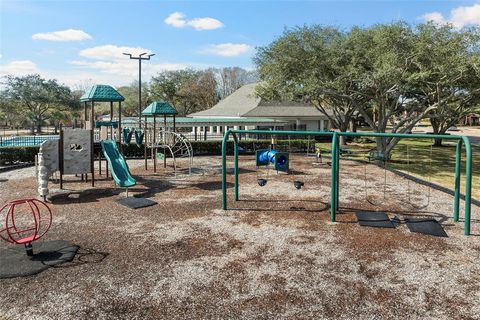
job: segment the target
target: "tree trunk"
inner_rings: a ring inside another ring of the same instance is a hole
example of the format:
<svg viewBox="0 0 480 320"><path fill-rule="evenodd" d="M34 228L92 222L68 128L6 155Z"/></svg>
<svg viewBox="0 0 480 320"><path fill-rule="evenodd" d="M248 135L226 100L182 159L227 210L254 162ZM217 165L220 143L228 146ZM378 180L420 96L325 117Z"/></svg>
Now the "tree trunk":
<svg viewBox="0 0 480 320"><path fill-rule="evenodd" d="M430 122L432 126L433 132L435 134L440 134L440 124L432 119L430 119ZM433 145L436 147L441 147L442 145L442 139L434 139L434 141Z"/></svg>
<svg viewBox="0 0 480 320"><path fill-rule="evenodd" d="M355 120L351 120L350 123L350 131L353 132L357 132L357 124Z"/></svg>
<svg viewBox="0 0 480 320"><path fill-rule="evenodd" d="M342 122L340 125L340 132L346 132L348 130L349 122ZM346 137L344 136L340 136L339 143L340 141L340 146L346 147L344 146L348 145L346 143Z"/></svg>
<svg viewBox="0 0 480 320"><path fill-rule="evenodd" d="M383 153L385 153L387 152L386 147L387 149L387 139L384 137L376 137L375 140L376 138L377 151L379 151Z"/></svg>
<svg viewBox="0 0 480 320"><path fill-rule="evenodd" d="M441 147L442 145L442 139L434 139L434 143L433 146L437 147Z"/></svg>
<svg viewBox="0 0 480 320"><path fill-rule="evenodd" d="M42 131L42 126L39 122L36 126L37 132L37 134L40 134Z"/></svg>

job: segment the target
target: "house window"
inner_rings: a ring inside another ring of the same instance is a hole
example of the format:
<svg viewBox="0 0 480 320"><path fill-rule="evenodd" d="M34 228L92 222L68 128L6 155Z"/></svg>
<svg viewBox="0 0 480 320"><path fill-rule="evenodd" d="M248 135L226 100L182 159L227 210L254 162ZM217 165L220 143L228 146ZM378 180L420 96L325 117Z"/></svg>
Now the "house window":
<svg viewBox="0 0 480 320"><path fill-rule="evenodd" d="M323 120L324 122L324 131L329 131L330 129L330 125L329 120Z"/></svg>

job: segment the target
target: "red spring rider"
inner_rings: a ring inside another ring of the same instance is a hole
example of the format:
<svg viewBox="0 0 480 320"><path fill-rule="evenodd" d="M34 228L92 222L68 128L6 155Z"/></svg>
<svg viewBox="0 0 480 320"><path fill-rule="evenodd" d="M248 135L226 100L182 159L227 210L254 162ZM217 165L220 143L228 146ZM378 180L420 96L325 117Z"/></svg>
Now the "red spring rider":
<svg viewBox="0 0 480 320"><path fill-rule="evenodd" d="M28 256L33 256L32 242L37 240L44 236L51 226L52 218L51 210L46 203L33 198L20 199L9 202L0 209L0 238L8 242L16 244L24 244Z"/></svg>

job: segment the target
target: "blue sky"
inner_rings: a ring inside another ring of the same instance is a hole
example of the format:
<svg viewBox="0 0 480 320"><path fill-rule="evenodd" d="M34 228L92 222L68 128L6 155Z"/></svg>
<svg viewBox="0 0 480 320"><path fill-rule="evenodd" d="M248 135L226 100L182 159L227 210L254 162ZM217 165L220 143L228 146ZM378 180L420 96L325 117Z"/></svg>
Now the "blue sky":
<svg viewBox="0 0 480 320"><path fill-rule="evenodd" d="M480 24L480 1L243 1L40 1L15 1L1 0L0 5L0 75L11 74L20 75L36 72L47 78L56 78L70 86L76 86L81 84L106 83L117 86L130 83L138 77L137 63L120 54L125 51L139 53L144 51L156 53L153 59L143 65L143 75L146 80L159 71L190 67L195 68L234 66L253 68L252 58L256 47L266 45L281 34L285 28L307 24L335 25L347 29L354 25L364 26L401 20L413 23L421 22L427 19L442 23L449 22L458 27Z"/></svg>

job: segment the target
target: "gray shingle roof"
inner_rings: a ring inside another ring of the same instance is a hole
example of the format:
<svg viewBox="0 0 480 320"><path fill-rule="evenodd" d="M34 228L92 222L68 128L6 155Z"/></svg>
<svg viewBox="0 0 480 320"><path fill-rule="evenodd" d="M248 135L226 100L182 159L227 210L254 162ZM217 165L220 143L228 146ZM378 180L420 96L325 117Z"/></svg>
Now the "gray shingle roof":
<svg viewBox="0 0 480 320"><path fill-rule="evenodd" d="M222 100L210 109L187 115L190 117L261 117L265 118L288 117L323 117L325 116L312 105L303 103L287 101L279 101L269 102L263 101L259 98L255 97L255 88L258 83L251 83L243 86L227 97Z"/></svg>
<svg viewBox="0 0 480 320"><path fill-rule="evenodd" d="M258 83L251 83L243 86L222 100L210 109L198 112L188 115L190 117L209 117L213 116L222 117L240 117L251 110L258 106L260 102L260 98L255 97L255 88Z"/></svg>

